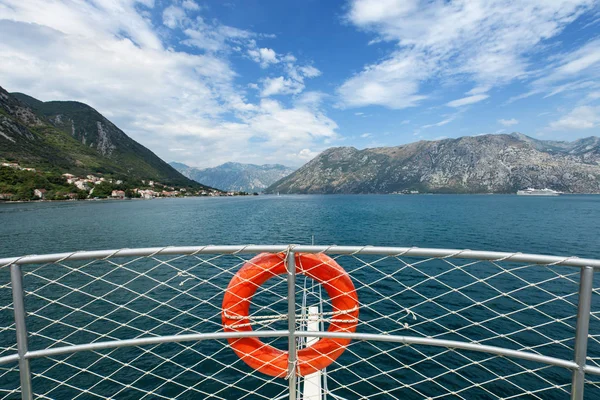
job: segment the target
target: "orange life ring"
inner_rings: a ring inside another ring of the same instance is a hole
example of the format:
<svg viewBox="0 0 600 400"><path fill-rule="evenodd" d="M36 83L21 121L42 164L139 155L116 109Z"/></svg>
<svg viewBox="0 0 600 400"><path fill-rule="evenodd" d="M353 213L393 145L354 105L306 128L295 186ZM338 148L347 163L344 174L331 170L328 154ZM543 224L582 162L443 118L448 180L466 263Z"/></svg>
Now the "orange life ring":
<svg viewBox="0 0 600 400"><path fill-rule="evenodd" d="M323 285L331 301L334 314L327 332L355 332L358 320L359 304L355 288L347 272L331 258L324 254L295 254L296 273L306 275ZM235 275L231 280L224 295L222 307L222 321L225 332L252 331L248 317L251 299L260 285L277 275L286 273L285 254L262 253L247 262ZM265 374L276 377L285 377L288 371L288 352L263 343L256 337L228 339L230 345L238 356L251 367ZM305 376L327 367L341 355L351 340L335 338L322 338L310 346L297 351L298 375Z"/></svg>

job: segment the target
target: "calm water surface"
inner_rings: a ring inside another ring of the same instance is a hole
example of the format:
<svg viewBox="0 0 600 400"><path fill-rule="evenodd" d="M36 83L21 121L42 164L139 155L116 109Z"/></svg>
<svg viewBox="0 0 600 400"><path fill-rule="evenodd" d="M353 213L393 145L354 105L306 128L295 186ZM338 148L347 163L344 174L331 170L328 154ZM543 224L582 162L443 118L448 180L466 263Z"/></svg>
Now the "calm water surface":
<svg viewBox="0 0 600 400"><path fill-rule="evenodd" d="M0 204L0 257L85 250L182 245L232 244L309 244L313 235L317 244L437 247L540 253L600 258L600 196L520 197L513 195L355 195L326 196L266 196L252 197L165 199L149 201L89 201L81 202ZM73 328L90 324L93 332L110 332L111 337L129 338L138 334L124 329L115 331L110 321L100 323L81 313L67 312L67 324L54 324L65 317L66 309L31 295L26 299L29 310L28 327L37 334L30 338L30 348L37 349L51 345L43 336L66 337L74 343L98 340L97 335L75 336ZM120 317L129 324L154 334L174 334L167 325L139 316L155 305L150 301L127 302L131 294L124 292L110 298L114 303L90 300L85 291L102 290L102 281L85 289L85 276L73 274L61 280L66 286L51 285L42 295L81 307L95 315L109 314L113 320L120 316L113 304L125 302L133 311ZM510 314L523 325L514 326L504 318L493 318L480 333L475 327L464 333L477 340L489 337L491 332L516 332L523 326L542 326L543 333L550 338L562 337L565 324L546 324L548 315L567 316L567 338L574 336L574 306L564 302L549 302L542 311L548 313ZM230 276L214 269L199 269L195 274L218 273L212 285L193 292L194 296L210 299L211 306L198 307L196 297L172 296L167 286L150 297L164 298L177 309L193 310L194 318L214 319L215 325L195 326L200 331L220 326L218 303ZM32 363L34 373L62 381L68 376L76 376L72 383L115 398L138 399L138 392L117 392L109 385L104 389L96 378L43 358ZM139 349L126 348L111 354L136 366L138 370L124 370L115 375L120 380L137 380L139 372L160 365L159 375L174 376L178 370L162 370L171 366L149 356L141 359ZM376 382L378 390L366 381L357 381L357 374L367 377L377 373L363 364L351 373L342 370L335 376L342 382L354 384L348 398L355 398L357 393L370 394L381 389L398 390L398 384L382 376ZM448 312L423 302L423 296L430 298L448 290L432 281L419 287L422 296L409 291L402 294L401 304L430 317ZM378 302L380 293L363 288L360 292L361 302L377 304L377 314L368 308L361 309L361 319L398 327L379 315L397 315L397 302ZM379 281L383 272L393 274L401 264L392 260L364 270L349 256L342 263L362 282ZM463 312L460 317L449 316L439 320L446 328L461 329L469 320L482 321L497 315L489 310L475 307ZM558 295L567 295L576 291L576 282L568 285L562 280L551 286L556 275L540 268L522 272L531 281L551 280L547 287ZM513 381L524 380L519 386L534 390L545 381L532 379L514 365L495 359L486 364L491 370L517 374ZM93 362L101 377L114 373L115 364L86 352L68 359L73 365L86 366ZM213 373L222 366L188 351L176 359L202 373ZM48 398L74 398L78 392L70 393L65 385L55 391L55 382L38 377L34 380L36 393L48 393ZM135 383L144 390L155 390L167 397L198 398L193 392L181 394L181 387L157 386L161 383L151 379ZM121 283L131 279L127 272L99 263L84 271ZM339 365L351 365L357 357L376 357L383 345L376 348L365 345L343 354ZM219 353L225 364L233 364L238 360L232 351L220 351L223 345L216 342L203 342L196 347L207 354ZM488 303L491 309L511 313L523 308L521 304L504 297ZM162 308L154 312L163 321L181 317L181 325L191 326L198 321ZM458 294L440 299L448 309L459 310L470 303ZM492 379L494 375L472 365L461 373L478 381ZM571 376L567 370L550 370L545 372L546 379L568 385ZM442 279L452 287L460 287L469 282L465 274L455 271ZM423 353L412 353L409 347L395 352L407 364L423 360ZM504 286L518 280L504 276L488 282L504 294L515 288ZM516 390L512 383L496 382L491 384L498 395L509 396ZM478 285L463 292L475 299L485 295L482 290L497 294L492 287ZM174 280L172 268L161 268L153 272L158 282ZM520 343L537 345L541 335L525 332L516 336ZM388 279L376 287L391 295L402 286ZM423 377L408 371L397 371L396 375L405 382L419 382ZM537 297L525 297L526 304L543 304L548 300L543 291L532 291ZM555 357L571 358L572 341L568 338L567 347L556 346ZM138 279L131 286L140 292L153 289L156 283ZM464 382L451 377L439 381L448 388L460 389ZM26 277L29 290L48 284L34 275ZM424 335L438 335L441 326L431 323L417 333ZM181 349L174 345L162 345L161 353L173 358ZM239 373L226 370L218 378L228 382L238 382ZM406 284L423 276L408 270L398 276ZM177 378L187 387L197 384L198 374ZM446 364L461 369L464 359L450 354ZM432 377L442 373L445 369L434 364L424 366ZM424 267L432 274L448 265L441 262L428 264ZM541 398L564 399L564 392L544 392ZM486 344L515 347L515 343L498 338ZM487 394L473 389L463 398L488 398ZM65 274L60 267L42 269L39 274ZM0 386L15 385L18 378L0 377ZM202 390L222 390L223 385L203 382ZM375 359L390 369L397 368L397 360ZM418 399L424 396L405 390L403 398ZM431 396L436 395L436 385L423 388ZM6 343L14 342L14 334L7 330ZM70 293L69 287L84 287L81 293ZM599 395L590 388L585 392L590 399ZM276 395L279 390L263 389L265 395ZM10 310L5 310L4 319L11 320ZM4 301L10 302L10 293L6 290ZM265 296L265 305L270 305L273 299ZM369 332L369 326L361 326L361 332ZM600 329L596 318L591 328ZM486 354L470 354L483 359ZM257 382L248 381L249 388Z"/></svg>
<svg viewBox="0 0 600 400"><path fill-rule="evenodd" d="M553 197L523 197L512 195L340 195L316 196L265 196L253 197L164 199L149 201L99 201L40 203L0 204L0 257L82 250L175 245L236 244L308 244L314 234L316 244L361 245L380 245L482 249L600 257L600 196L577 195Z"/></svg>

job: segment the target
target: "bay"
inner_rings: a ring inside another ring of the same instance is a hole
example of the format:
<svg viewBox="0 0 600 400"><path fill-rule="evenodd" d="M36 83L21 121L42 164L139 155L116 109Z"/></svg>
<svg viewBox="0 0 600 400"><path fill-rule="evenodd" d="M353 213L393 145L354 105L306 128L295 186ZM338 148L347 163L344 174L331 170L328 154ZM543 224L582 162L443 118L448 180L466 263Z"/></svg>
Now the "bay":
<svg viewBox="0 0 600 400"><path fill-rule="evenodd" d="M0 257L83 250L184 245L229 244L310 244L313 235L316 244L436 247L481 250L514 251L586 257L600 257L600 196L586 195L569 195L554 197L527 197L508 195L300 195L296 196L276 196L164 199L148 201L94 201L0 204Z"/></svg>
<svg viewBox="0 0 600 400"><path fill-rule="evenodd" d="M150 201L91 201L0 204L0 257L101 249L219 244L311 244L320 244L430 247L534 253L600 258L600 240L597 225L600 220L600 196L522 197L511 195L304 195L219 198L158 199ZM465 310L474 298L481 301L495 295L495 289L507 294L521 286L520 278L539 282L549 280L544 288L573 302L577 279L554 281L554 272L534 269L517 272L518 278L505 273L494 280L464 289L463 295L453 294L436 280L426 280L425 284L394 297L403 287L394 275L403 265L393 258L366 268L364 263L349 256L339 260L358 284L361 303L377 305L362 308L360 332L375 333L389 329L404 333L395 320L402 315L399 304L431 319L408 320L411 334L458 340L466 339L445 329L458 329L471 340L487 340L487 344L518 348L517 344L489 332L505 332L520 343L536 346L550 338L573 337L574 306L564 301L549 301L546 292L533 290L485 303L489 308L472 307L453 317L446 310ZM220 326L219 305L222 291L230 277L217 268L193 271L196 278L209 279L212 272L218 275L210 282L216 285L175 296L169 286L153 291L157 281L190 285L185 276L178 279L170 268L160 268L151 273L155 281L135 279L130 287L139 294L152 290L152 299L160 299L176 309L161 307L144 316L154 305L150 298L129 303L132 293L119 290L101 301L89 302L90 294L97 296L134 277L126 270L114 270L110 264L99 263L84 269L90 276L71 274L59 282L67 286L49 285L45 278L66 273L62 268L44 268L26 277L26 286L36 294L27 296L28 324L34 334L29 343L33 350L57 344L47 338L68 337L71 344L104 339L91 332L124 339L136 336L139 332L112 327L115 321L150 334L177 334L174 328L210 320L212 324L194 326L195 331L209 332ZM407 364L420 362L428 355L453 368L464 366L464 359L430 348L399 347L356 343L342 356L330 385L348 398L384 389L407 398L442 395L445 390L422 381L422 374L433 376L444 373L446 367L421 363L415 368L372 379L379 374L368 363L350 372L342 367L372 356L376 365L393 370L399 367L396 358L387 358L383 349ZM235 383L240 377L238 370L226 369L224 365L240 365L234 353L222 347L224 343L203 342L193 346L194 351L181 353L181 348L171 344L160 345L161 355L175 358L179 364L193 367L194 373L179 376L180 387L142 376L139 372L160 366L156 374L173 377L182 371L178 365L166 364L149 354L139 359L139 348L126 348L109 354L136 367L112 375L117 381L135 380L137 388L170 397L195 398L196 393L182 389L196 385L199 373L214 373L218 380L209 379L198 387L203 393L215 393L215 398L230 398L234 392L223 392L221 381ZM77 370L93 364L94 371L103 376L114 374L115 363L86 352L68 357L71 368L43 358L32 363L35 390L52 398L73 398L79 393L65 385L58 388L48 377L59 380L71 375L70 384L92 388L97 395L131 399L139 398L139 392L123 390ZM475 353L468 356L495 371L518 374L509 383L494 381L487 387L504 396L515 395L520 387L534 390L544 386L545 378L566 385L571 380L568 370L551 369L544 371L544 380L521 376L522 368L500 359L485 360L486 355ZM282 277L275 291L262 291L252 302L285 313L285 283ZM475 381L493 380L494 375L471 363L460 375ZM444 274L443 284L458 288L469 283L471 278L457 270ZM569 360L572 339L541 350ZM454 373L437 381L450 390L470 386ZM417 269L407 269L398 276L404 284L413 285L424 279ZM102 276L112 284L95 283L80 292L69 294L69 287L85 287L93 276ZM47 301L56 297L91 314L72 312ZM482 265L468 270L484 278L497 271L493 265ZM424 265L429 274L443 273L449 266L441 262ZM519 323L542 327L539 332L512 334L521 329ZM522 312L519 301L541 305L538 312ZM262 381L244 379L247 388L234 393L241 396ZM465 393L468 397L489 398L475 386ZM264 394L275 396L283 390L277 385L262 389ZM485 332L467 322L489 320ZM562 398L565 392L544 392L544 398ZM15 375L5 375L0 386L16 382ZM447 307L423 301L447 292L437 301ZM107 314L111 317L100 323L90 316ZM115 304L128 304L128 312L120 314ZM88 326L90 330L80 337L75 327ZM416 388L402 390L395 378ZM193 310L192 314L177 316L174 310ZM549 321L547 315L565 319L566 323ZM512 319L497 318L496 312L509 313ZM223 364L215 363L210 354L219 354ZM287 329L284 320L270 328ZM198 306L197 299L211 299L209 304ZM229 262L226 256L215 264L220 267ZM13 341L12 332L6 331L6 343ZM350 389L341 389L339 382L351 383ZM156 264L135 264L143 270ZM392 297L382 303L381 292ZM156 321L177 321L176 326ZM591 328L600 329L596 319Z"/></svg>

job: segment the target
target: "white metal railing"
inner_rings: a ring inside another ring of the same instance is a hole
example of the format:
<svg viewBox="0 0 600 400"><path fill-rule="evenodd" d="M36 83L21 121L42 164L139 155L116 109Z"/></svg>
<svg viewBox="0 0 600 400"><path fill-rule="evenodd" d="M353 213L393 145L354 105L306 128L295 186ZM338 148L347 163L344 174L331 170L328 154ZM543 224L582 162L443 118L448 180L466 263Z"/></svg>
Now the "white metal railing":
<svg viewBox="0 0 600 400"><path fill-rule="evenodd" d="M306 345L306 337L352 338L345 352L326 369L326 383L318 388L324 398L402 398L408 395L420 398L563 398L569 394L573 400L600 396L600 323L600 284L594 282L594 269L600 268L600 260L498 252L388 247L302 246L266 246L242 245L128 249L69 253L0 259L0 398L220 398L301 398L304 379L293 374L296 349ZM293 263L295 253L327 253L351 275L361 305L356 333L325 332L331 303L314 282L296 273ZM222 332L221 301L229 280L252 256L262 252L286 253L289 273L274 277L260 287L251 302L252 332ZM291 349L288 379L270 377L250 368L235 355L224 338L259 337L267 344ZM321 301L320 331L305 332L307 299Z"/></svg>

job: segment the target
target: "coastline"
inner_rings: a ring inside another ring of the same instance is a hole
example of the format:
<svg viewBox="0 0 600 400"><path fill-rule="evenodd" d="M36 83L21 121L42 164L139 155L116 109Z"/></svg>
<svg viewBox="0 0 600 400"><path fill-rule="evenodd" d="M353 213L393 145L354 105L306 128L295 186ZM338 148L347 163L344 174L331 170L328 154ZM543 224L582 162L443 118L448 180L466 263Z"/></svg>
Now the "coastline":
<svg viewBox="0 0 600 400"><path fill-rule="evenodd" d="M67 202L87 202L110 201L147 201L151 199L133 198L123 198L125 199L117 198L100 198L98 199L75 199L53 200L13 200L15 201L8 200L4 200L0 201L0 204L5 204L28 203L44 203ZM190 196L186 197L157 197L150 200L176 199L178 198L207 197L227 197L225 196Z"/></svg>
<svg viewBox="0 0 600 400"><path fill-rule="evenodd" d="M516 196L525 198L530 197L548 197L552 198L568 196L586 195L584 196L600 195L600 193L563 193L559 196L519 196L515 193L430 193L408 194L386 193L294 193L292 194L282 194L278 195L272 194L261 194L260 197L266 197L270 198L275 197L300 196L392 196L412 197L419 196L441 196L445 195L458 196ZM0 205L4 204L41 203L84 202L93 202L106 201L110 202L117 201L143 201L156 200L179 199L202 198L219 198L242 197L259 197L257 196L248 195L246 196L197 196L175 197L156 197L151 199L135 198L127 198L123 199L117 198L87 199L42 200L0 200Z"/></svg>

